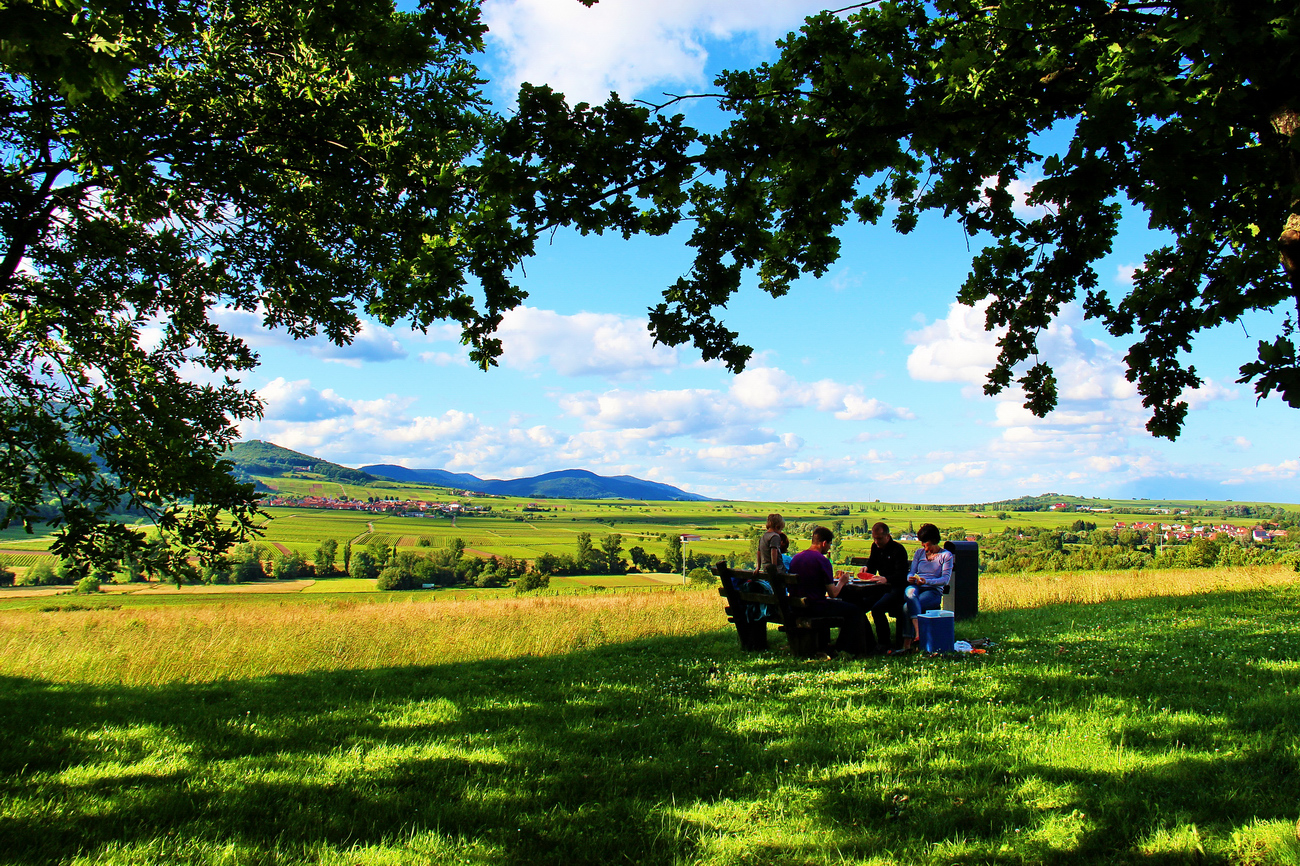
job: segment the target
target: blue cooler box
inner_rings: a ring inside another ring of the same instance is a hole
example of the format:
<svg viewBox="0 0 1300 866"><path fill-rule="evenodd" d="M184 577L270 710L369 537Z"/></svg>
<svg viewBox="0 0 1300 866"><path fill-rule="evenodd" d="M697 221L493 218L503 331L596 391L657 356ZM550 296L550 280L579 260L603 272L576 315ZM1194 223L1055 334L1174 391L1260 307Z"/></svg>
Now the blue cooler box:
<svg viewBox="0 0 1300 866"><path fill-rule="evenodd" d="M919 614L919 639L922 650L928 653L949 653L954 651L955 633L954 612L945 610L931 610Z"/></svg>

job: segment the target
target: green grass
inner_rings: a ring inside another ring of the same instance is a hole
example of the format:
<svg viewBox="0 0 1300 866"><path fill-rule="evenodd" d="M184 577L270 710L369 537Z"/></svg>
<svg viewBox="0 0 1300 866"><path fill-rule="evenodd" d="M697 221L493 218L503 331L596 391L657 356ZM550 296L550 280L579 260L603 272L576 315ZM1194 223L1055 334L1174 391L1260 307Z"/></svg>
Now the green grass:
<svg viewBox="0 0 1300 866"><path fill-rule="evenodd" d="M359 579L341 577L319 579L301 591L308 594L329 593L345 592L343 593L375 592L377 583L376 579Z"/></svg>
<svg viewBox="0 0 1300 866"><path fill-rule="evenodd" d="M153 613L13 610L0 616L0 634L47 635L61 647L103 647L86 674L37 678L18 672L12 647L0 660L0 805L4 861L19 863L824 863L1294 863L1300 860L1294 829L1300 797L1300 737L1294 725L1300 699L1300 585L1279 588L1005 611L959 625L959 636L991 635L1000 645L985 657L805 662L779 652L743 654L709 594L637 595L642 610L699 610L693 632L620 638L614 601L527 600L472 608L479 639L421 663L403 651L410 639L383 631L398 620L416 636L441 621L406 603L359 607L326 599L292 605L255 596L221 612L162 606ZM268 676L260 664L212 681L186 682L184 674L247 616L255 653L299 641L308 655ZM152 686L119 684L118 664L116 631L144 628L177 675ZM524 630L587 635L564 651L491 656L494 645ZM332 645L345 658L349 641L375 650L362 666L328 668ZM369 609L370 632L341 629ZM577 625L583 604L602 604Z"/></svg>

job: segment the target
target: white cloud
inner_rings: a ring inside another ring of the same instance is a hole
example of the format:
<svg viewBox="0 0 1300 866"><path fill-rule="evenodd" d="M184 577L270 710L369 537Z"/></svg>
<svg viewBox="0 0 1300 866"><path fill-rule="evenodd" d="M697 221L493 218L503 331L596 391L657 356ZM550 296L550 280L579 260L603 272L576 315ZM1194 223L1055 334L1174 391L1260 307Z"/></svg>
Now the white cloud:
<svg viewBox="0 0 1300 866"><path fill-rule="evenodd" d="M856 477L855 469L856 461L849 457L839 457L837 458L819 458L799 460L790 458L782 461L781 468L787 476L803 477L820 481L829 477L849 478Z"/></svg>
<svg viewBox="0 0 1300 866"><path fill-rule="evenodd" d="M1095 456L1087 459L1086 464L1092 472L1103 473L1109 473L1117 471L1123 467L1124 462L1119 456Z"/></svg>
<svg viewBox="0 0 1300 866"><path fill-rule="evenodd" d="M1227 485L1240 484L1249 481L1258 481L1262 480L1271 481L1288 480L1300 478L1300 459L1290 459L1274 464L1263 463L1255 466L1240 469L1220 483Z"/></svg>
<svg viewBox="0 0 1300 866"><path fill-rule="evenodd" d="M380 324L363 320L359 331L348 344L337 346L321 335L297 340L285 330L265 327L262 313L223 307L212 310L210 319L227 332L242 339L252 348L285 347L329 363L338 363L358 368L364 363L379 363L404 359L409 356L402 344L394 335L394 331Z"/></svg>
<svg viewBox="0 0 1300 866"><path fill-rule="evenodd" d="M1211 379L1206 378L1199 387L1185 391L1182 396L1192 411L1203 408L1210 403L1221 400L1235 400L1242 396L1239 389L1223 386Z"/></svg>
<svg viewBox="0 0 1300 866"><path fill-rule="evenodd" d="M860 433L854 436L850 441L857 443L863 443L885 439L899 439L903 438L903 434L895 431L874 431Z"/></svg>
<svg viewBox="0 0 1300 866"><path fill-rule="evenodd" d="M1253 443L1244 436L1229 437L1225 436L1220 441L1223 446L1232 451L1241 453L1249 450L1253 447Z"/></svg>
<svg viewBox="0 0 1300 866"><path fill-rule="evenodd" d="M281 377L273 380L258 390L258 395L264 402L263 419L270 421L298 422L327 420L353 414L351 406L328 388L322 392L312 388L308 380L288 381Z"/></svg>
<svg viewBox="0 0 1300 866"><path fill-rule="evenodd" d="M992 407L990 426L1001 433L952 462L959 464L984 462L980 475L1032 490L1105 478L1104 484L1113 486L1159 475L1168 476L1174 469L1151 454L1145 425L1150 413L1142 406L1135 384L1128 381L1121 351L1085 336L1082 312L1072 304L1038 336L1039 357L1055 370L1058 383L1058 406L1045 417L1037 417L1024 407L1024 393L1016 386L991 399L981 393L986 374L996 359L999 334L983 330L985 304L972 308L953 303L945 318L909 333L907 340L916 346L907 360L909 372L918 380L963 384L963 398ZM1197 409L1214 400L1233 399L1236 393L1208 380L1201 388L1186 394L1190 406ZM942 473L949 481L960 476L949 463Z"/></svg>
<svg viewBox="0 0 1300 866"><path fill-rule="evenodd" d="M774 413L791 404L802 388L796 379L778 368L752 365L734 377L729 393L733 402L742 408L766 414Z"/></svg>
<svg viewBox="0 0 1300 866"><path fill-rule="evenodd" d="M811 408L824 412L832 412L837 419L848 421L883 420L909 420L915 417L911 411L905 408L891 406L875 398L866 398L860 385L848 385L827 379L804 384L777 367L751 366L735 377L730 392L731 397L740 407L769 415L795 408Z"/></svg>
<svg viewBox="0 0 1300 866"><path fill-rule="evenodd" d="M837 419L858 421L871 420L893 420L897 419L908 420L915 418L915 414L905 408L898 408L892 407L874 398L864 398L858 393L847 393L841 398L845 409L834 413Z"/></svg>
<svg viewBox="0 0 1300 866"><path fill-rule="evenodd" d="M641 437L668 437L684 435L701 435L726 424L728 409L716 391L701 389L629 391L617 389L600 394L587 392L562 396L559 401L561 407L568 415L582 419L585 426L592 430L622 430Z"/></svg>
<svg viewBox="0 0 1300 866"><path fill-rule="evenodd" d="M791 410L806 408L833 414L839 420L848 421L909 419L915 416L908 409L892 407L878 400L864 397L858 385L846 385L827 379L805 384L776 367L751 367L733 378L731 389L726 392L710 389L650 390L615 389L601 393L585 392L565 395L558 399L561 407L569 416L580 418L588 430L624 430L641 437L712 436L736 427L753 429L760 421L773 419Z"/></svg>
<svg viewBox="0 0 1300 866"><path fill-rule="evenodd" d="M993 425L1007 429L1003 439L1006 443L1079 446L1083 440L1115 437L1110 447L1123 447L1123 436L1142 435L1149 412L1142 407L1136 385L1128 380L1122 354L1099 340L1084 337L1082 311L1075 305L1069 305L1038 337L1039 357L1053 368L1057 377L1058 407L1042 419L1023 408L1024 395L1019 387L1011 387L995 398ZM972 308L953 302L947 317L907 334L907 341L916 346L908 357L908 369L914 380L964 383L963 396L979 400L987 373L996 360L1001 331L984 331L986 301ZM1207 379L1200 387L1183 394L1194 411L1216 400L1237 399L1238 392Z"/></svg>
<svg viewBox="0 0 1300 866"><path fill-rule="evenodd" d="M807 0L693 0L605 0L588 9L575 0L490 0L484 4L484 20L489 28L488 39L499 47L511 67L503 78L512 90L522 81L549 85L566 94L569 102L604 102L611 90L628 99L649 90L677 87L696 88L707 84L706 65L710 43L749 34L763 46L800 25L804 17L825 7Z"/></svg>
<svg viewBox="0 0 1300 866"><path fill-rule="evenodd" d="M1131 286L1134 283L1136 271L1139 269L1139 265L1133 264L1118 264L1114 278L1114 283Z"/></svg>
<svg viewBox="0 0 1300 866"><path fill-rule="evenodd" d="M998 356L997 340L1001 333L985 331L987 301L973 307L952 303L947 317L907 334L906 341L916 346L908 356L907 367L910 376L915 380L935 382L961 382L970 385L982 385Z"/></svg>
<svg viewBox="0 0 1300 866"><path fill-rule="evenodd" d="M445 352L424 352L419 355L421 362L430 363L439 366L469 366L468 358L464 355Z"/></svg>
<svg viewBox="0 0 1300 866"><path fill-rule="evenodd" d="M942 474L948 477L965 478L975 478L983 476L988 468L988 461L979 460L977 461L955 462L948 463L943 467Z"/></svg>
<svg viewBox="0 0 1300 866"><path fill-rule="evenodd" d="M653 371L670 369L678 366L678 350L661 344L656 346L647 329L647 320L614 314L586 313L563 315L553 311L521 306L505 313L497 334L503 345L502 364L516 369L536 370L544 359L555 372L565 376L596 375L614 379L625 379L643 377Z"/></svg>

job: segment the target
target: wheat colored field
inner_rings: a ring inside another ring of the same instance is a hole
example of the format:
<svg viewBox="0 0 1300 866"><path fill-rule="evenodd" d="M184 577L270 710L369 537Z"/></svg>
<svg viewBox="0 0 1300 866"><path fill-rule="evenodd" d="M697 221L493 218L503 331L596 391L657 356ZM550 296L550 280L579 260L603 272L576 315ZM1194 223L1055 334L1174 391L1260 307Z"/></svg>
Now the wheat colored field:
<svg viewBox="0 0 1300 866"><path fill-rule="evenodd" d="M714 631L727 625L715 590L668 589L650 593L447 601L414 597L388 602L382 594L309 602L214 603L55 611L0 611L0 674L61 682L111 682L135 685L211 681L313 671L464 662L479 659L558 655L588 648L662 636L685 636ZM1281 566L1264 568L1138 572L1041 573L987 577L981 581L980 610L994 612L1064 604L1089 604L1130 599L1278 587L1296 582L1300 575Z"/></svg>

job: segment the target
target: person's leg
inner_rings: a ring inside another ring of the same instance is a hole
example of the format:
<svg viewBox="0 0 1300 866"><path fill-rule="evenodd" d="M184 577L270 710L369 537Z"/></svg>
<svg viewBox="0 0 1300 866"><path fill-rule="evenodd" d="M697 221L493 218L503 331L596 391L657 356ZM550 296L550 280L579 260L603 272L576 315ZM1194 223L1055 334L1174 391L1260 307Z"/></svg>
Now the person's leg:
<svg viewBox="0 0 1300 866"><path fill-rule="evenodd" d="M877 642L882 649L889 649L893 646L888 617L892 612L897 618L900 601L892 592L887 592L870 608L871 616L874 623Z"/></svg>
<svg viewBox="0 0 1300 866"><path fill-rule="evenodd" d="M839 599L826 598L817 602L814 610L818 615L839 616L843 621L838 638L834 645L834 649L862 656L866 653L866 619L862 610L850 602Z"/></svg>
<svg viewBox="0 0 1300 866"><path fill-rule="evenodd" d="M908 649L913 641L919 639L919 616L921 612L920 599L921 592L919 586L907 586L905 593L905 608L906 616L910 620L911 632L904 637L903 648Z"/></svg>
<svg viewBox="0 0 1300 866"><path fill-rule="evenodd" d="M836 599L837 612L844 620L835 646L837 650L851 653L858 656L866 655L867 649L867 634L866 617L862 609L849 602Z"/></svg>

